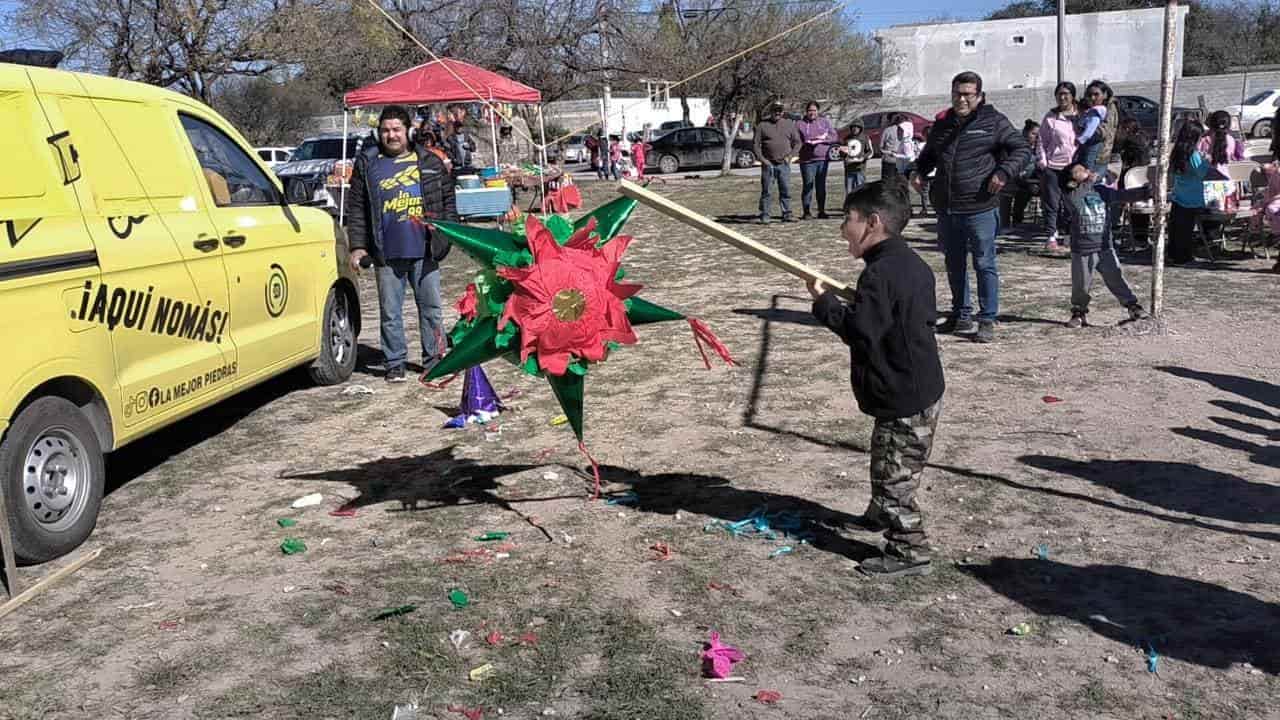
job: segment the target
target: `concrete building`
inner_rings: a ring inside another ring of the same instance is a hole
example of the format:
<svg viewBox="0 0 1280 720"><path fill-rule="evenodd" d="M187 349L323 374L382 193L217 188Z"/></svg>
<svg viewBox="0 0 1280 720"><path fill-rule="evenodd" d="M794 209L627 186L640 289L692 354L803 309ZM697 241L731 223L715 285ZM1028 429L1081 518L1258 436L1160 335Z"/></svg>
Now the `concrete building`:
<svg viewBox="0 0 1280 720"><path fill-rule="evenodd" d="M610 106L610 133L615 134L624 129L626 133L639 132L646 123L656 130L664 122L681 120L684 114L679 96L651 98L643 93L620 92L613 95ZM546 121L571 130L576 130L600 120L602 103L600 98L583 100L567 100L548 103L544 107ZM690 123L697 126L704 125L711 112L709 99L704 97L687 97ZM600 126L594 125L592 131L598 130Z"/></svg>
<svg viewBox="0 0 1280 720"><path fill-rule="evenodd" d="M883 95L902 98L949 93L951 77L964 70L974 70L983 76L985 90L1035 88L1054 85L1057 80L1057 20L1056 16L1002 20L891 27L878 32L876 38L882 48ZM1065 22L1065 58L1067 78L1080 85L1098 77L1110 83L1156 81L1161 77L1164 8L1066 15ZM1174 76L1181 77L1187 6L1178 7Z"/></svg>

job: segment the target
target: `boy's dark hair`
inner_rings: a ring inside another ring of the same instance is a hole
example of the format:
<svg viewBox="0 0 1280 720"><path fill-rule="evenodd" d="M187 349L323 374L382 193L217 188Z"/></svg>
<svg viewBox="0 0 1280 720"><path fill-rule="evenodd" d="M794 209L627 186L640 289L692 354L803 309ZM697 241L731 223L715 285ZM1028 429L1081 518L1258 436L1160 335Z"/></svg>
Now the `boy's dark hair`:
<svg viewBox="0 0 1280 720"><path fill-rule="evenodd" d="M804 107L806 111L811 107L820 110L821 106L819 105L818 101L814 100L809 100Z"/></svg>
<svg viewBox="0 0 1280 720"><path fill-rule="evenodd" d="M406 129L411 126L411 117L407 108L401 105L390 105L383 108L378 119L378 125L381 126L384 121L391 120L400 120Z"/></svg>
<svg viewBox="0 0 1280 720"><path fill-rule="evenodd" d="M1104 104L1109 103L1113 97L1113 90L1106 82L1098 79L1095 79L1088 84L1086 88L1086 95L1090 89L1098 89L1105 99Z"/></svg>
<svg viewBox="0 0 1280 720"><path fill-rule="evenodd" d="M965 71L956 75L952 81L952 88L960 84L975 84L979 95L983 90L983 84L981 76L977 73L972 71Z"/></svg>
<svg viewBox="0 0 1280 720"><path fill-rule="evenodd" d="M1031 119L1026 119L1021 133L1025 136L1029 134L1033 130L1038 130L1040 127L1040 123Z"/></svg>
<svg viewBox="0 0 1280 720"><path fill-rule="evenodd" d="M1059 174L1059 183L1060 187L1063 191L1068 193L1076 188L1077 184L1073 177L1073 172L1076 167L1082 167L1089 169L1085 163L1079 162L1070 162Z"/></svg>
<svg viewBox="0 0 1280 720"><path fill-rule="evenodd" d="M876 213L891 235L899 235L908 223L910 214L907 183L898 175L889 180L872 182L861 186L848 195L843 206L844 213L856 211L866 218Z"/></svg>

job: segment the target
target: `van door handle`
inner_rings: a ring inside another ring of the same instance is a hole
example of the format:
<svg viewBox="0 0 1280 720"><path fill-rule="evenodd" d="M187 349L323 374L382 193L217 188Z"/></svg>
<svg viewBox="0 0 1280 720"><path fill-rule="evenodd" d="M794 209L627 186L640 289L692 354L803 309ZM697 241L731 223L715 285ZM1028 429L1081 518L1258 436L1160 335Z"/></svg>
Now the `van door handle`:
<svg viewBox="0 0 1280 720"><path fill-rule="evenodd" d="M227 235L223 237L223 242L227 247L237 248L242 246L246 243L247 239L244 235Z"/></svg>
<svg viewBox="0 0 1280 720"><path fill-rule="evenodd" d="M210 252L217 249L220 241L216 238L202 238L194 241L193 246L197 249L203 252Z"/></svg>

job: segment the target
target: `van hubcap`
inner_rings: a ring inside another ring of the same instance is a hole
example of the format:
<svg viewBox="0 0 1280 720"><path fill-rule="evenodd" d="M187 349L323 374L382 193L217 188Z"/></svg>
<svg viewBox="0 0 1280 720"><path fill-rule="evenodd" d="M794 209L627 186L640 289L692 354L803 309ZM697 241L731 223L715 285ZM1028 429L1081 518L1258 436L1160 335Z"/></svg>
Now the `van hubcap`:
<svg viewBox="0 0 1280 720"><path fill-rule="evenodd" d="M52 532L62 531L74 524L86 505L89 474L88 455L81 443L72 432L64 428L50 428L42 433L28 449L24 466L24 497L31 516L43 527Z"/></svg>
<svg viewBox="0 0 1280 720"><path fill-rule="evenodd" d="M333 311L329 319L330 347L333 359L339 364L343 364L351 351L352 340L350 329L350 323L345 295L337 294L334 299Z"/></svg>

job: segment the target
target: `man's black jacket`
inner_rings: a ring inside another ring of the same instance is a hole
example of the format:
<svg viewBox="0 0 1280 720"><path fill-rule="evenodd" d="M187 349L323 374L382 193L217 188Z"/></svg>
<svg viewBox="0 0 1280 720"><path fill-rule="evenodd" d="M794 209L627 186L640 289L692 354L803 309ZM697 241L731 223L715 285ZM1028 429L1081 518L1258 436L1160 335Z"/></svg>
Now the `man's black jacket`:
<svg viewBox="0 0 1280 720"><path fill-rule="evenodd" d="M988 180L998 172L1006 183L1016 178L1033 152L1021 134L1011 124L1005 116L984 102L966 117L959 117L950 109L930 130L925 147L917 161L917 171L924 177L936 169L930 188L931 201L935 208L961 214L976 213L992 209L998 205L998 195L988 192Z"/></svg>
<svg viewBox="0 0 1280 720"><path fill-rule="evenodd" d="M852 388L861 412L881 419L904 418L921 412L939 400L944 392L944 378L934 334L936 314L935 280L932 270L900 237L886 239L865 254L866 267L858 279L854 304L846 305L833 292L827 291L814 302L812 313L850 347Z"/></svg>
<svg viewBox="0 0 1280 720"><path fill-rule="evenodd" d="M381 217L376 198L377 194L370 181L368 169L370 163L376 160L380 151L379 146L374 144L360 153L355 159L346 201L345 220L350 250L364 249L377 265L383 265ZM416 146L413 151L417 154L424 218L427 223L433 220L457 221L454 179L440 158L428 150ZM431 257L438 262L449 252L449 241L438 233L429 233Z"/></svg>

